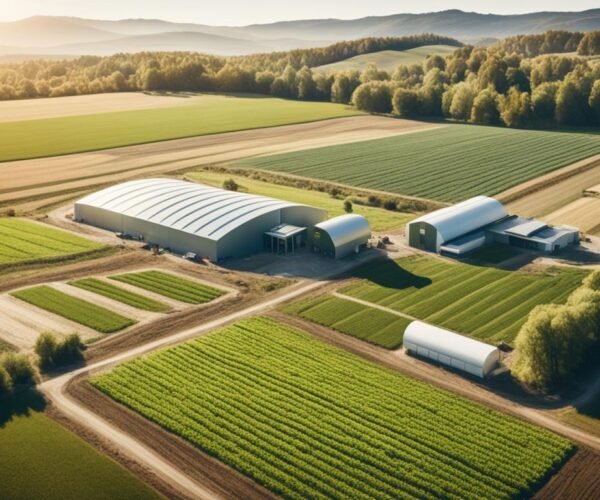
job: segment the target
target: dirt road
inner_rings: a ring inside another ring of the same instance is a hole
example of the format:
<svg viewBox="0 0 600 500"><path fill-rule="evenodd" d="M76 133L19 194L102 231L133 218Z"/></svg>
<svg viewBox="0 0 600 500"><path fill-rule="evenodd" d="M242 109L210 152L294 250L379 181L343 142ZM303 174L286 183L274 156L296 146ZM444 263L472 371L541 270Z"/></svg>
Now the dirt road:
<svg viewBox="0 0 600 500"><path fill-rule="evenodd" d="M3 163L0 172L0 205L9 205L16 208L34 209L66 196L70 196L140 175L158 175L192 167L220 163L253 156L306 149L322 146L379 138L431 129L441 125L422 122L374 116L357 116L316 122L211 135L131 146L94 152Z"/></svg>

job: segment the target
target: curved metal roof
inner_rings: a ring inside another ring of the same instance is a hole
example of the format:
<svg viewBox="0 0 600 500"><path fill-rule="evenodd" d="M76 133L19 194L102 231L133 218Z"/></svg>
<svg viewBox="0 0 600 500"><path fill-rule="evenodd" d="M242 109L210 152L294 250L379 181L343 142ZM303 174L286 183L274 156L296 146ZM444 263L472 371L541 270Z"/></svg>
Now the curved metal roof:
<svg viewBox="0 0 600 500"><path fill-rule="evenodd" d="M507 216L508 213L503 205L496 199L484 196L478 196L456 204L430 213L413 220L410 224L417 222L425 222L435 227L441 239L438 243L442 244L460 236L497 221Z"/></svg>
<svg viewBox="0 0 600 500"><path fill-rule="evenodd" d="M483 370L489 357L497 355L498 349L493 346L435 326L419 321L413 321L407 327L404 333L403 339L403 343L414 344L464 362L479 368Z"/></svg>
<svg viewBox="0 0 600 500"><path fill-rule="evenodd" d="M89 195L76 202L76 205L86 205L150 222L213 240L218 240L245 223L267 213L289 207L298 207L314 208L305 205L283 201L272 198L231 191L201 184L172 179L157 178L131 181L116 185Z"/></svg>
<svg viewBox="0 0 600 500"><path fill-rule="evenodd" d="M314 226L328 233L336 249L346 244L361 238L369 239L371 235L371 229L368 220L364 217L357 214L344 214L317 224Z"/></svg>

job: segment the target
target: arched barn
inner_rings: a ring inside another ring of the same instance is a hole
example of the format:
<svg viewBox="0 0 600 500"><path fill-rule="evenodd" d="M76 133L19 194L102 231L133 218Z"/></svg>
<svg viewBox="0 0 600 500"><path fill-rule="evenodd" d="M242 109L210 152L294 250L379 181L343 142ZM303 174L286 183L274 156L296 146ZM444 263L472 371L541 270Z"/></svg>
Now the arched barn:
<svg viewBox="0 0 600 500"><path fill-rule="evenodd" d="M403 338L403 345L408 353L421 356L481 378L488 376L498 365L500 357L498 348L447 330L419 321L412 321L406 329Z"/></svg>
<svg viewBox="0 0 600 500"><path fill-rule="evenodd" d="M75 220L105 229L138 237L147 242L181 253L191 252L213 260L250 255L267 248L268 233L284 225L293 226L295 230L289 237L292 248L307 245L310 232L317 223L325 219L327 212L318 208L261 196L225 190L205 185L173 179L158 178L132 181L116 185L89 195L75 203L74 212Z"/></svg>
<svg viewBox="0 0 600 500"><path fill-rule="evenodd" d="M320 252L326 255L330 255L336 258L342 258L353 253L358 253L361 247L365 247L371 236L371 229L368 220L362 216L355 214L345 214L316 224L314 228L313 243L316 249Z"/></svg>

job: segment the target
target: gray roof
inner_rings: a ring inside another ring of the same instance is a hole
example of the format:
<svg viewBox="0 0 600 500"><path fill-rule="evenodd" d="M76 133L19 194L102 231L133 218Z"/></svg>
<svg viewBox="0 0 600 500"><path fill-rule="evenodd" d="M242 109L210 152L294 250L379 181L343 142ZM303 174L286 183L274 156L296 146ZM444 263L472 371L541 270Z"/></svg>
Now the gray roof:
<svg viewBox="0 0 600 500"><path fill-rule="evenodd" d="M356 214L347 214L338 216L315 225L315 227L325 231L330 237L336 249L344 245L351 242L362 239L367 240L371 237L371 229L368 220L363 216Z"/></svg>
<svg viewBox="0 0 600 500"><path fill-rule="evenodd" d="M271 198L226 190L201 184L172 179L158 178L131 181L116 185L89 195L76 202L76 205L86 205L161 225L216 241L220 239L238 227L264 214L289 207L307 206Z"/></svg>
<svg viewBox="0 0 600 500"><path fill-rule="evenodd" d="M565 225L549 226L543 222L535 219L526 218L515 216L511 216L495 224L490 225L486 230L497 233L503 233L517 236L542 243L552 243L566 234L576 233L580 230L574 227Z"/></svg>
<svg viewBox="0 0 600 500"><path fill-rule="evenodd" d="M541 230L548 227L546 223L533 219L511 227L505 230L505 232L519 236L528 237Z"/></svg>

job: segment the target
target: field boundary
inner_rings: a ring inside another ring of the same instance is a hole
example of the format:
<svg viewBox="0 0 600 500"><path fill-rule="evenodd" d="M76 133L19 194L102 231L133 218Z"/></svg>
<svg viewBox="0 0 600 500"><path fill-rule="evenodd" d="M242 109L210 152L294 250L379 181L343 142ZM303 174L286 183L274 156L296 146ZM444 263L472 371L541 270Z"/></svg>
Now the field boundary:
<svg viewBox="0 0 600 500"><path fill-rule="evenodd" d="M401 317L415 321L417 318L402 312L391 309L387 307L383 306L364 300L337 292L330 293L335 297L357 303L371 308L376 309L392 314L396 316Z"/></svg>

